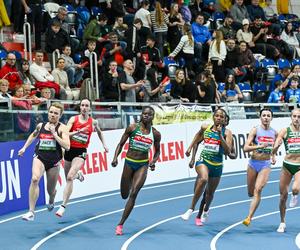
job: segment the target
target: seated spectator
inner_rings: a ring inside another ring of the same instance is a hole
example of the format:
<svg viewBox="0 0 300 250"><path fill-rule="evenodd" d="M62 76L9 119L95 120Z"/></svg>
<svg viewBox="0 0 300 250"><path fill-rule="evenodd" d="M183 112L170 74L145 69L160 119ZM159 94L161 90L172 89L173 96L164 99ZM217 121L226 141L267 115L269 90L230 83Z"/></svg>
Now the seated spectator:
<svg viewBox="0 0 300 250"><path fill-rule="evenodd" d="M221 10L222 12L229 13L232 5L232 1L230 0L220 0L220 4Z"/></svg>
<svg viewBox="0 0 300 250"><path fill-rule="evenodd" d="M14 108L22 110L32 110L32 101L30 100L26 100L25 96L24 95L24 89L22 85L18 86L16 86L13 97L12 98L12 103ZM17 115L16 113L15 132L18 133L26 133L30 132L31 120L31 114L29 113L18 113Z"/></svg>
<svg viewBox="0 0 300 250"><path fill-rule="evenodd" d="M141 56L143 60L147 67L161 68L163 65L162 58L159 50L155 45L155 38L152 36L151 36L147 38L146 42L146 46L142 46L141 49Z"/></svg>
<svg viewBox="0 0 300 250"><path fill-rule="evenodd" d="M183 28L184 35L181 37L180 41L174 51L169 54L169 57L176 57L179 53L179 56L184 58L185 62L185 66L189 73L193 69L194 57L194 40L191 31L191 26L186 24L185 24Z"/></svg>
<svg viewBox="0 0 300 250"><path fill-rule="evenodd" d="M12 97L8 92L9 86L9 82L5 79L0 79L0 100L6 99L10 99ZM0 101L0 108L8 108L8 103L1 103Z"/></svg>
<svg viewBox="0 0 300 250"><path fill-rule="evenodd" d="M230 74L226 77L225 82L225 86L224 90L222 94L222 97L226 99L224 100L227 102L239 102L239 100L242 100L243 96L238 85L236 84L234 75Z"/></svg>
<svg viewBox="0 0 300 250"><path fill-rule="evenodd" d="M245 19L249 19L249 15L246 7L244 3L244 0L235 0L235 2L232 6L230 12L234 20L233 27L236 29L234 30L239 30L241 27L242 29L242 21Z"/></svg>
<svg viewBox="0 0 300 250"><path fill-rule="evenodd" d="M280 73L276 74L274 78L269 87L269 91L271 92L272 91L275 89L275 83L278 81L282 81L282 89L284 89L290 85L290 80L294 75L290 68L283 68Z"/></svg>
<svg viewBox="0 0 300 250"><path fill-rule="evenodd" d="M48 54L48 57L50 61L52 69L54 64L52 57L52 53L55 51L60 52L59 50L65 46L70 44L70 40L69 36L66 31L61 28L61 23L58 21L53 21L51 25L51 28L47 30L46 34L46 42L45 49Z"/></svg>
<svg viewBox="0 0 300 250"><path fill-rule="evenodd" d="M35 95L36 91L34 90L33 92L32 87L33 86L28 83L22 85L24 92L24 98L25 98L31 101L32 103L32 105L36 105L41 104L39 103L46 101L42 98L39 98Z"/></svg>
<svg viewBox="0 0 300 250"><path fill-rule="evenodd" d="M205 23L204 15L200 13L196 16L195 20L192 24L192 33L194 38L195 44L195 58L197 58L202 61L202 58L206 61L209 49L210 44L212 40L212 37L210 32L206 26L204 25Z"/></svg>
<svg viewBox="0 0 300 250"><path fill-rule="evenodd" d="M224 82L225 76L224 71L224 63L226 56L227 53L225 41L223 39L223 33L219 30L218 29L215 33L215 38L210 45L209 52L208 61L212 63L213 67L213 74L215 75L217 83L218 82Z"/></svg>
<svg viewBox="0 0 300 250"><path fill-rule="evenodd" d="M113 32L112 32L110 33L109 34L109 40L110 40L104 47L101 54L100 58L104 63L105 66L108 67L110 62L113 61L117 62L118 66L120 66L121 67L124 61L125 53L124 41L122 43L118 41L118 37L117 33Z"/></svg>
<svg viewBox="0 0 300 250"><path fill-rule="evenodd" d="M66 71L68 78L68 80L70 87L76 87L78 84L82 79L84 72L83 67L85 66L81 64L75 64L74 60L73 59L70 55L71 55L71 47L68 45L67 45L63 47L63 48L61 56L65 61L65 66L64 70Z"/></svg>
<svg viewBox="0 0 300 250"><path fill-rule="evenodd" d="M121 41L125 41L126 37L125 39L125 33L128 29L128 25L124 23L123 17L116 17L116 19L114 25L112 29L118 36L118 40Z"/></svg>
<svg viewBox="0 0 300 250"><path fill-rule="evenodd" d="M271 7L272 3L272 0L266 0L265 2L266 6L263 9L267 20L269 20L273 19L276 14L277 14L273 8Z"/></svg>
<svg viewBox="0 0 300 250"><path fill-rule="evenodd" d="M254 73L255 59L251 50L247 48L247 46L246 42L242 41L243 42L240 42L238 53L238 65L243 68L246 72L244 80L249 80L252 86L254 83Z"/></svg>
<svg viewBox="0 0 300 250"><path fill-rule="evenodd" d="M105 101L115 102L120 101L121 97L120 88L118 78L119 74L117 70L117 64L115 61L111 61L109 65L109 70L105 72L103 79L103 96Z"/></svg>
<svg viewBox="0 0 300 250"><path fill-rule="evenodd" d="M280 80L275 82L275 88L270 94L268 98L268 103L284 103L285 101L284 94L282 90L282 80L281 82Z"/></svg>
<svg viewBox="0 0 300 250"><path fill-rule="evenodd" d="M36 52L35 61L30 66L30 72L33 77L35 80L35 87L39 90L46 87L50 88L52 92L52 94L51 98L53 99L55 95L59 96L60 91L60 87L58 83L54 82L54 78L43 65L43 61L44 57L43 52L39 51Z"/></svg>
<svg viewBox="0 0 300 250"><path fill-rule="evenodd" d="M264 21L266 21L267 20L264 12L263 8L259 6L259 0L251 0L251 4L247 6L247 11L249 15L250 20L253 21L254 21L255 17L259 17Z"/></svg>
<svg viewBox="0 0 300 250"><path fill-rule="evenodd" d="M30 73L29 68L29 64L28 60L24 59L23 59L21 63L21 70L18 71L20 77L23 83L24 84L28 84L33 87L33 86L35 83L33 78Z"/></svg>
<svg viewBox="0 0 300 250"><path fill-rule="evenodd" d="M299 78L297 76L293 76L291 79L291 82L289 87L286 91L285 98L286 102L291 103L300 103L300 89L298 87L299 82Z"/></svg>
<svg viewBox="0 0 300 250"><path fill-rule="evenodd" d="M64 71L65 65L65 60L62 58L58 58L58 59L56 62L57 67L52 71L52 74L54 78L54 81L60 85L60 90L59 99L64 100L72 100L73 98L73 94L69 86L68 77L66 71Z"/></svg>
<svg viewBox="0 0 300 250"><path fill-rule="evenodd" d="M224 39L225 40L230 39L228 38L233 38L233 40L236 36L236 32L233 27L232 25L233 23L233 18L231 14L228 14L225 19L223 25L218 29L221 31L222 31Z"/></svg>
<svg viewBox="0 0 300 250"><path fill-rule="evenodd" d="M296 76L300 77L300 65L296 64L292 66L291 72L293 72L293 75Z"/></svg>
<svg viewBox="0 0 300 250"><path fill-rule="evenodd" d="M195 89L193 89L194 86L185 76L184 70L180 69L178 69L175 74L175 79L173 80L171 80L171 88L170 95L172 98L181 102L194 102L195 100Z"/></svg>
<svg viewBox="0 0 300 250"><path fill-rule="evenodd" d="M11 53L8 53L6 60L6 64L0 69L0 79L6 79L9 83L9 90L12 91L14 90L17 85L21 85L22 83L22 81L18 73L16 66L16 58L15 54Z"/></svg>
<svg viewBox="0 0 300 250"><path fill-rule="evenodd" d="M296 33L295 31L294 33L293 26L292 22L287 22L285 27L280 36L281 39L285 41L293 52L293 58L295 58L300 56L300 50L299 41L297 38Z"/></svg>
<svg viewBox="0 0 300 250"><path fill-rule="evenodd" d="M239 29L236 36L237 37L237 41L239 42L243 41L247 43L248 47L254 47L255 45L253 41L253 34L250 30L249 27L249 21L248 19L244 19L242 22L242 29Z"/></svg>
<svg viewBox="0 0 300 250"><path fill-rule="evenodd" d="M220 101L219 97L217 93L217 85L213 75L207 70L205 70L205 71L198 75L196 79L196 84L198 92L198 103L212 104L213 103L220 103Z"/></svg>
<svg viewBox="0 0 300 250"><path fill-rule="evenodd" d="M153 68L149 68L146 73L146 80L142 89L142 93L144 103L145 102L165 102L169 99L169 95L168 94L164 94L165 88L170 82L169 80L164 82L158 83L157 76L158 76L157 71Z"/></svg>
<svg viewBox="0 0 300 250"><path fill-rule="evenodd" d="M43 88L41 91L40 96L41 94L40 98L45 101L43 102L41 102L38 107L39 110L48 110L46 101L51 100L51 90L48 88ZM41 121L43 121L48 117L46 116L44 117L45 119L41 119Z"/></svg>

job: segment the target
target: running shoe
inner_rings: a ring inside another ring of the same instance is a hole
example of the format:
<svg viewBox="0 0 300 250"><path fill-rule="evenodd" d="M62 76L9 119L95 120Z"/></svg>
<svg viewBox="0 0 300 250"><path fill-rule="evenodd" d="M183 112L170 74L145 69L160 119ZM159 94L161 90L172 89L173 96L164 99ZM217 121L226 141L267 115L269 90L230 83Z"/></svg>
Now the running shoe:
<svg viewBox="0 0 300 250"><path fill-rule="evenodd" d="M54 203L50 204L50 203L46 205L47 208L50 213L54 208Z"/></svg>
<svg viewBox="0 0 300 250"><path fill-rule="evenodd" d="M204 224L207 220L209 215L209 211L205 211L207 212L203 211L201 216L201 220Z"/></svg>
<svg viewBox="0 0 300 250"><path fill-rule="evenodd" d="M181 215L181 218L186 221L189 220L190 216L192 215L193 211L192 209L188 209L185 213Z"/></svg>
<svg viewBox="0 0 300 250"><path fill-rule="evenodd" d="M56 216L61 217L62 217L65 211L65 207L61 205L57 211L56 214Z"/></svg>
<svg viewBox="0 0 300 250"><path fill-rule="evenodd" d="M198 226L203 226L203 224L200 218L196 217L195 220L195 225Z"/></svg>
<svg viewBox="0 0 300 250"><path fill-rule="evenodd" d="M289 205L291 208L294 207L296 207L298 202L298 195L293 195L292 193Z"/></svg>
<svg viewBox="0 0 300 250"><path fill-rule="evenodd" d="M278 233L284 233L286 228L286 224L284 223L280 223L280 224L277 230Z"/></svg>
<svg viewBox="0 0 300 250"><path fill-rule="evenodd" d="M81 182L83 182L85 178L84 177L84 176L80 170L77 174L76 180L77 179Z"/></svg>
<svg viewBox="0 0 300 250"><path fill-rule="evenodd" d="M28 221L33 221L34 219L34 213L32 211L28 211L30 212L25 213L22 217L23 220Z"/></svg>
<svg viewBox="0 0 300 250"><path fill-rule="evenodd" d="M123 235L123 225L118 225L115 230L115 234L118 235Z"/></svg>
<svg viewBox="0 0 300 250"><path fill-rule="evenodd" d="M251 222L251 218L249 217L247 217L243 222L243 223L245 226L249 226Z"/></svg>

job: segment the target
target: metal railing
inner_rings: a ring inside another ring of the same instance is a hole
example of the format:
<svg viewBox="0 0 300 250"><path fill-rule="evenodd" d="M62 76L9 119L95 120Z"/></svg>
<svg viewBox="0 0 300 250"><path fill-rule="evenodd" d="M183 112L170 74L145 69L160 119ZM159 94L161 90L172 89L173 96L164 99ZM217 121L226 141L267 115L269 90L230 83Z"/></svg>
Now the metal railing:
<svg viewBox="0 0 300 250"><path fill-rule="evenodd" d="M99 99L99 88L98 71L98 61L97 54L95 52L91 52L90 57L89 55L90 69L91 81L94 86L95 86L96 90L96 98Z"/></svg>
<svg viewBox="0 0 300 250"><path fill-rule="evenodd" d="M24 58L29 61L30 65L32 62L32 48L31 31L31 26L29 22L27 22L27 15L25 14L24 22L23 26L24 42Z"/></svg>

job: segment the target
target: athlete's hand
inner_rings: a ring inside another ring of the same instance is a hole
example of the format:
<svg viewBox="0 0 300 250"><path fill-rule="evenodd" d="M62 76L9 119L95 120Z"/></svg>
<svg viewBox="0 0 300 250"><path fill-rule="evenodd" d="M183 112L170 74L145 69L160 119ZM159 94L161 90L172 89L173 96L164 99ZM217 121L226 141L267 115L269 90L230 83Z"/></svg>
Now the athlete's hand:
<svg viewBox="0 0 300 250"><path fill-rule="evenodd" d="M219 124L216 129L218 130L216 131L220 134L221 134L223 126L220 124Z"/></svg>
<svg viewBox="0 0 300 250"><path fill-rule="evenodd" d="M118 164L118 160L117 159L113 159L113 161L111 163L112 167L116 167Z"/></svg>
<svg viewBox="0 0 300 250"><path fill-rule="evenodd" d="M258 148L258 149L262 149L267 147L270 145L267 143L263 143L259 145Z"/></svg>
<svg viewBox="0 0 300 250"><path fill-rule="evenodd" d="M105 145L103 145L105 152L108 153L109 151L108 147Z"/></svg>
<svg viewBox="0 0 300 250"><path fill-rule="evenodd" d="M192 158L189 163L189 167L192 168L193 168L195 163L195 159L193 158Z"/></svg>
<svg viewBox="0 0 300 250"><path fill-rule="evenodd" d="M21 148L18 152L18 156L23 156L23 155L25 152L25 148Z"/></svg>
<svg viewBox="0 0 300 250"><path fill-rule="evenodd" d="M189 157L191 153L191 148L189 147L185 153L186 156Z"/></svg>
<svg viewBox="0 0 300 250"><path fill-rule="evenodd" d="M84 127L80 129L79 128L78 132L88 132L88 128L86 127Z"/></svg>
<svg viewBox="0 0 300 250"><path fill-rule="evenodd" d="M56 127L52 124L50 124L49 127L49 131L53 134L55 134L56 133L55 128Z"/></svg>
<svg viewBox="0 0 300 250"><path fill-rule="evenodd" d="M153 171L155 170L155 163L151 162L150 162L148 166L152 172Z"/></svg>
<svg viewBox="0 0 300 250"><path fill-rule="evenodd" d="M276 157L277 156L273 155L271 157L271 164L274 165L276 164Z"/></svg>

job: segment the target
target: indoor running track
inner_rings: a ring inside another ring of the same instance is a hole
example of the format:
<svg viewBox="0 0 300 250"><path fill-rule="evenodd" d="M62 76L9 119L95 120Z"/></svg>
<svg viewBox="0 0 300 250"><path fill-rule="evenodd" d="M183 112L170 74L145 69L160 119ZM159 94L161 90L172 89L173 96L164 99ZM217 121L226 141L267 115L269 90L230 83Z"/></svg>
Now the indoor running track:
<svg viewBox="0 0 300 250"><path fill-rule="evenodd" d="M300 233L299 207L288 209L286 218L287 222L287 232L283 234L276 233L279 222L278 204L279 200L278 189L279 169L273 169L269 181L263 192L263 199L249 228L241 225L241 221L247 215L250 201L247 195L245 172L229 174L224 174L213 201L208 222L202 228L194 225L195 214L189 221L184 221L179 217L189 206L191 201L194 182L194 178L166 183L159 185L146 186L139 194L135 208L124 226L124 236L114 236L114 229L120 218L125 202L121 198L118 192L114 192L73 200L69 205L63 218L57 218L55 214L56 208L53 212L49 212L44 208L39 208L34 222L25 222L20 219L21 212L0 217L0 233L1 237L0 250L47 249L69 249L76 250L82 249L113 250L118 249L155 250L166 250L219 249L223 250L240 249L244 250L251 249L259 250L298 249L297 244L300 239Z"/></svg>

